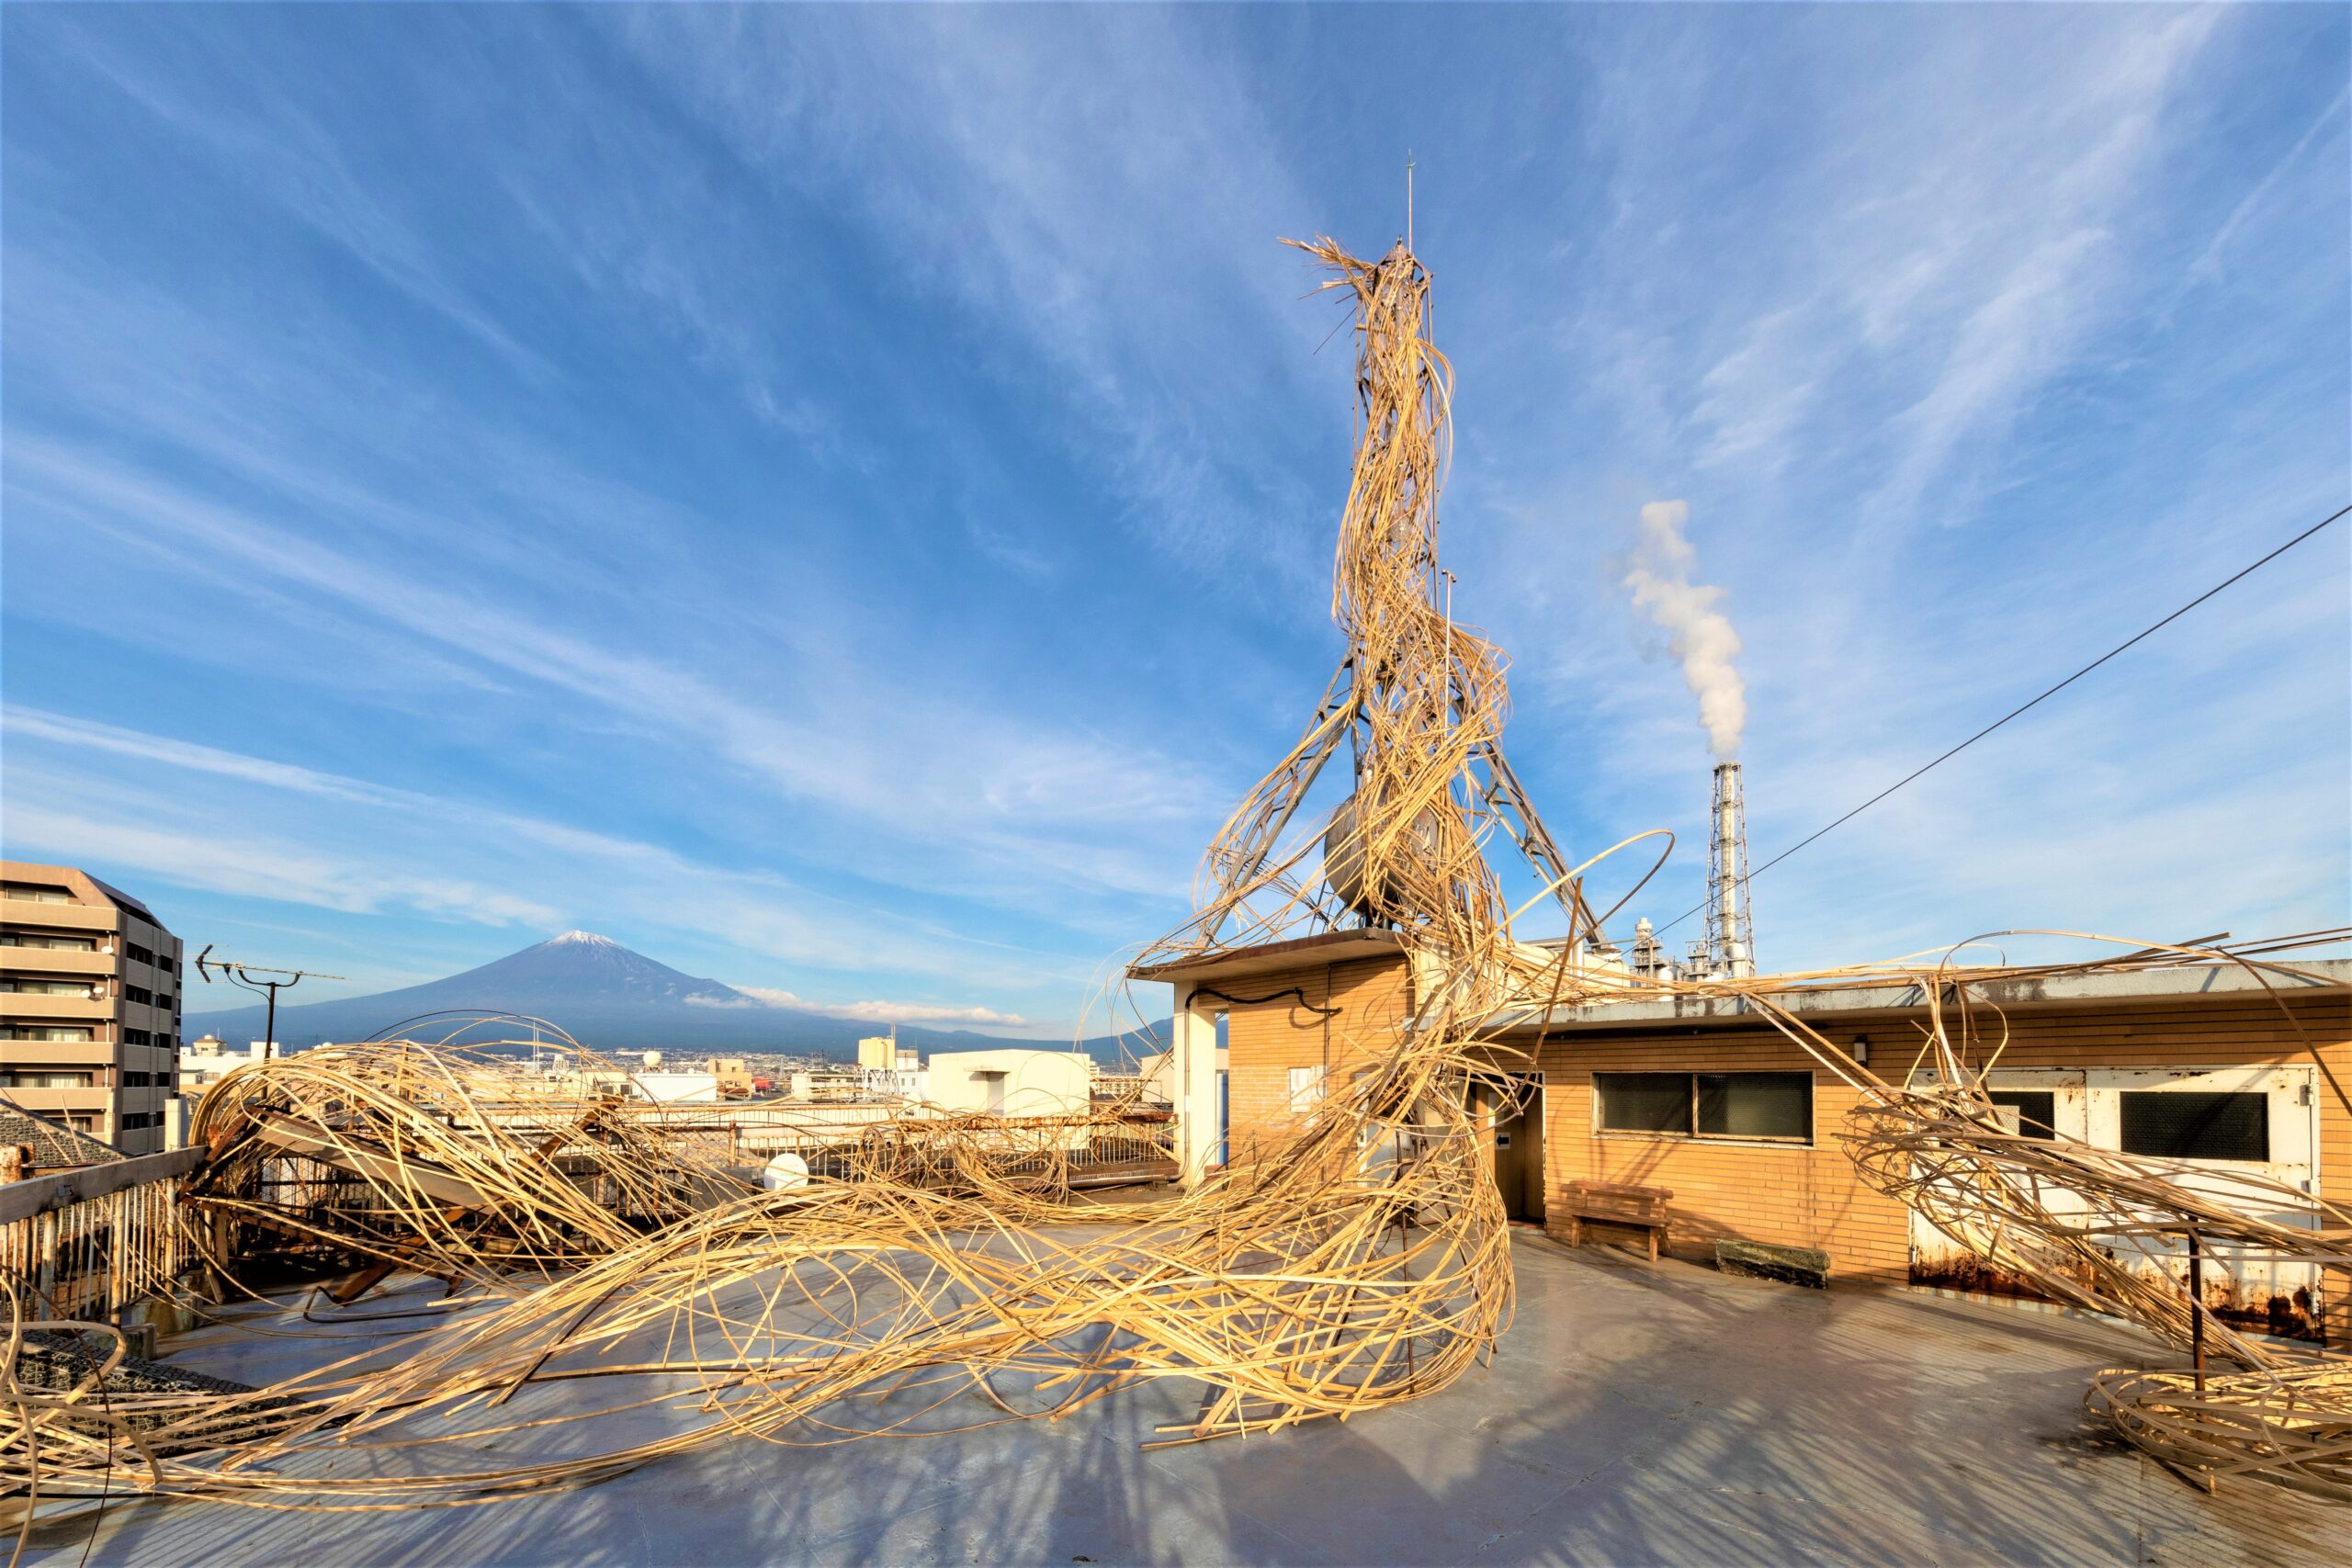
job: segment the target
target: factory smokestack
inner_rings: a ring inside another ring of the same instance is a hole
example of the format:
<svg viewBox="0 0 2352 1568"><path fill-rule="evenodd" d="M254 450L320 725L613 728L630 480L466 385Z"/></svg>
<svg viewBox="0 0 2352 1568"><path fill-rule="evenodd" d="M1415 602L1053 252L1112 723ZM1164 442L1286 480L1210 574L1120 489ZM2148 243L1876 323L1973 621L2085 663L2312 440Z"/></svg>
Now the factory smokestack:
<svg viewBox="0 0 2352 1568"><path fill-rule="evenodd" d="M1720 976L1743 977L1756 974L1745 834L1744 798L1740 763L1727 761L1714 767L1707 907L1707 946L1712 970Z"/></svg>
<svg viewBox="0 0 2352 1568"><path fill-rule="evenodd" d="M1745 684L1733 662L1742 645L1726 616L1714 607L1725 592L1720 587L1691 583L1696 553L1682 534L1689 516L1686 502L1671 501L1643 505L1634 559L1624 580L1636 607L1645 610L1654 623L1669 633L1671 649L1680 663L1686 684L1699 702L1700 716L1714 757L1724 761L1737 756L1746 717Z"/></svg>

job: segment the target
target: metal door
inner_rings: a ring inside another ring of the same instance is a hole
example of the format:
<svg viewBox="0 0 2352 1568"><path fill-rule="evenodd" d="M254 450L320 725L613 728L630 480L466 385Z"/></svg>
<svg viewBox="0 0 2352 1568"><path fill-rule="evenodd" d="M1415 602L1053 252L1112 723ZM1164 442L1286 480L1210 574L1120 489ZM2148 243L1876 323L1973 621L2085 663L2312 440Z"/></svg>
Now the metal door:
<svg viewBox="0 0 2352 1568"><path fill-rule="evenodd" d="M2261 1107L2261 1158L2204 1158L2175 1156L2188 1168L2180 1184L2251 1214L2289 1224L2307 1224L2310 1216L2281 1205L2278 1195L2256 1184L2264 1179L2306 1194L2317 1191L2318 1116L2313 1066L2262 1066L2163 1069L2094 1069L2086 1076L2090 1143L2104 1148L2126 1149L2128 1126L2150 1102L2131 1103L2134 1097L2163 1095L2246 1096ZM2208 1304L2261 1328L2275 1315L2290 1329L2308 1318L2321 1282L2315 1264L2250 1260L2221 1248L2218 1268L2207 1265ZM2186 1277L2185 1247L2166 1245L2150 1265Z"/></svg>
<svg viewBox="0 0 2352 1568"><path fill-rule="evenodd" d="M2258 1120L2262 1141L2259 1158L2207 1158L2176 1156L2183 1185L2248 1213L2292 1224L2299 1217L2256 1183L2262 1179L2307 1193L2318 1190L2318 1111L2312 1066L2182 1067L2178 1068L2002 1069L1990 1076L1989 1090L2051 1095L2051 1124L2057 1134L2106 1149L2125 1151L2128 1122L2144 1133L2151 1102L2128 1098L2151 1095L2257 1096L2260 1116L2243 1119L2248 1131ZM2312 1264L2256 1261L2221 1248L2206 1269L2209 1305L2245 1326L2301 1333L2317 1317L2320 1272ZM1914 1280L2007 1292L2018 1287L1978 1267L1970 1250L1914 1212L1910 1223ZM2143 1267L2186 1278L2185 1245L2158 1241L2146 1246ZM2044 1190L2040 1198L2054 1217L2080 1213L2085 1205L2068 1192Z"/></svg>
<svg viewBox="0 0 2352 1568"><path fill-rule="evenodd" d="M2004 1277L1982 1265L1972 1248L1943 1232L1915 1209L1909 1218L1912 1279L1917 1282L2010 1294L2022 1292L2023 1282ZM2079 1069L1997 1069L1985 1080L1988 1090L1996 1096L2049 1094L2052 1098L2050 1126L2057 1136L2087 1142L2089 1128L2086 1073ZM2064 1218L2080 1213L2085 1205L2070 1191L2043 1189L2034 1196L2054 1216ZM1923 1071L1913 1076L1915 1088L1932 1081L1933 1074Z"/></svg>

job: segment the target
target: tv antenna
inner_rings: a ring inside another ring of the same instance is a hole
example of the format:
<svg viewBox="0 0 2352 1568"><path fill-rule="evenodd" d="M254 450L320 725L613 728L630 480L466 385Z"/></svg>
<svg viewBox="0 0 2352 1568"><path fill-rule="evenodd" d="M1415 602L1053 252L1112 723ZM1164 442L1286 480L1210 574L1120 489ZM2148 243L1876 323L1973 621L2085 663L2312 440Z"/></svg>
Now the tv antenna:
<svg viewBox="0 0 2352 1568"><path fill-rule="evenodd" d="M220 978L266 998L266 1009L263 1059L267 1060L275 1051L275 1016L279 990L294 987L306 977L345 979L348 977L314 971L277 969L229 959L211 957L214 944L208 943L195 960L201 979L209 984L217 968ZM260 976L283 976L278 978L264 978Z"/></svg>

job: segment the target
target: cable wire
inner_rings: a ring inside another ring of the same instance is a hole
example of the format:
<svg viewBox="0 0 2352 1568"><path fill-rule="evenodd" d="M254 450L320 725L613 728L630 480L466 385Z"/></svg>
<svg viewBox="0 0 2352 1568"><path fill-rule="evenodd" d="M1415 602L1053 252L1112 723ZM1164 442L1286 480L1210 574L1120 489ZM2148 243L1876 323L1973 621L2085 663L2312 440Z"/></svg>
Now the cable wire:
<svg viewBox="0 0 2352 1568"><path fill-rule="evenodd" d="M2020 716L2256 570L2352 513L2352 505L2346 505L2281 545L2037 695L1760 865L1742 878L1743 886L1760 874L2012 720ZM1704 898L1656 931L1658 936L1708 906Z"/></svg>

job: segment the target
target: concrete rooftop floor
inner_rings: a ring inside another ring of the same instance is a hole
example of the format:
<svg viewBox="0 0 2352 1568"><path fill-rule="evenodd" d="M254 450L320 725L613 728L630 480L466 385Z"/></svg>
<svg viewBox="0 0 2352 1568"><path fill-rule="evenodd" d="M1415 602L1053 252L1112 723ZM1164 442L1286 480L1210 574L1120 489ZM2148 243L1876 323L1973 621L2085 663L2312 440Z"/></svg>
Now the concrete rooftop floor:
<svg viewBox="0 0 2352 1568"><path fill-rule="evenodd" d="M1027 1423L971 1434L793 1449L740 1440L584 1489L483 1506L390 1514L267 1513L209 1504L131 1504L43 1519L28 1562L100 1564L1110 1563L2294 1563L2299 1568L2352 1562L2352 1514L2255 1483L2204 1495L2087 1423L2079 1400L2093 1370L2163 1359L2150 1339L2105 1322L1860 1288L1812 1292L1589 1248L1574 1253L1530 1231L1516 1235L1520 1314L1494 1364L1430 1398L1356 1420L1144 1453L1137 1445L1193 1414L1195 1385L1167 1383L1130 1391L1058 1425ZM209 1328L176 1341L175 1362L255 1382L317 1359L316 1347Z"/></svg>

